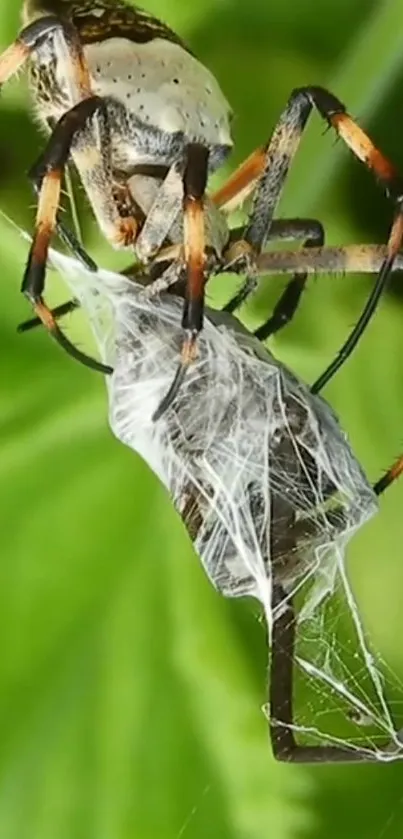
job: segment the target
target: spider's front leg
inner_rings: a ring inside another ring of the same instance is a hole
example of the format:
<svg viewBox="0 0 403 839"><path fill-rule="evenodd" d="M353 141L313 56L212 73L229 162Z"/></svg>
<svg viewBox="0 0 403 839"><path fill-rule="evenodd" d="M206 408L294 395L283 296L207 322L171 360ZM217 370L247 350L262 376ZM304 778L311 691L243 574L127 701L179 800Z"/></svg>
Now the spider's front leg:
<svg viewBox="0 0 403 839"><path fill-rule="evenodd" d="M205 252L206 246L205 235L204 199L208 173L208 149L200 144L194 143L188 145L186 151L186 163L183 178L184 249L187 280L182 325L185 335L182 347L180 363L171 386L152 417L155 422L164 413L174 400L183 381L189 366L195 359L197 350L196 342L203 325L204 292L205 280Z"/></svg>
<svg viewBox="0 0 403 839"><path fill-rule="evenodd" d="M309 117L314 108L338 134L355 156L369 168L383 185L395 205L395 216L387 244L387 252L370 296L358 322L334 361L313 386L314 393L320 391L352 352L375 309L387 281L391 273L403 239L403 182L396 169L348 114L344 105L331 93L324 88L311 86L294 90L267 145L258 149L240 168L214 197L220 206L230 205L239 195L243 195L256 185L251 212L240 240L231 244L226 256L228 262L244 257L253 265L272 233L273 219L292 160L296 152Z"/></svg>
<svg viewBox="0 0 403 839"><path fill-rule="evenodd" d="M21 291L28 297L39 319L68 353L86 365L105 373L110 373L111 369L84 354L69 342L58 326L56 320L59 311L51 312L42 299L44 287L47 257L51 237L56 225L60 194L62 174L68 158L71 153L100 225L110 242L120 248L134 245L140 229L140 221L134 216L135 208L127 183L116 183L112 175L108 104L102 97L93 96L83 100L64 114L55 127L44 152L30 174L39 195L36 227ZM62 306L62 314L75 307L75 301Z"/></svg>
<svg viewBox="0 0 403 839"><path fill-rule="evenodd" d="M388 242L390 251L389 258L392 260L400 245L401 238L396 242L396 236L402 236L401 227L401 206L403 199L403 182L395 168L349 115L345 107L338 98L324 88L311 86L294 90L278 122L272 137L266 146L254 153L261 166L261 174L257 181L252 208L244 233L244 240L252 247L255 252L260 253L268 238L275 213L291 163L298 149L305 127L313 109L318 112L350 149L355 156L369 169L374 172L375 178L382 183L394 202L399 219L394 222Z"/></svg>

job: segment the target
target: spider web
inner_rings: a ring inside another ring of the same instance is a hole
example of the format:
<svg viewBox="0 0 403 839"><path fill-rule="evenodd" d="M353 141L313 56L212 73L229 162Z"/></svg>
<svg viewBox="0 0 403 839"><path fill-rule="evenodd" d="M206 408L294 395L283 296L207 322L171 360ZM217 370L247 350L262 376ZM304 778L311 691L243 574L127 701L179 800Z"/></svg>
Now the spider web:
<svg viewBox="0 0 403 839"><path fill-rule="evenodd" d="M347 748L374 751L381 762L402 757L400 738L385 694L385 675L365 633L344 563L345 544L377 510L377 499L353 453L332 409L268 352L232 316L208 310L197 359L189 372L174 404L156 423L151 420L175 375L182 339L181 324L182 302L168 294L151 298L139 284L108 271L92 274L76 261L52 250L50 259L85 309L103 361L114 367L114 374L107 379L110 425L115 436L143 457L169 491L172 501L184 520L202 564L213 585L226 597L253 596L262 603L270 637L273 624L284 605L272 609L272 580L280 581L287 598L294 598L298 608L297 645L295 655L297 701L295 730L305 743L337 743Z"/></svg>

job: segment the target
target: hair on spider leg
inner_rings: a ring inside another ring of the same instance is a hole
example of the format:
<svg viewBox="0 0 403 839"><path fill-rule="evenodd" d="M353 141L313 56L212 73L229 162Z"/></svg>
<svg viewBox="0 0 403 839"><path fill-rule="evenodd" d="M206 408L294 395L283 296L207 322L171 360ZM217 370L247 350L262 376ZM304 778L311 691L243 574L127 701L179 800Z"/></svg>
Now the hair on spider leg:
<svg viewBox="0 0 403 839"><path fill-rule="evenodd" d="M56 231L60 239L88 270L94 272L98 272L98 267L95 261L89 255L76 237L74 233L66 227L60 219L56 219Z"/></svg>
<svg viewBox="0 0 403 839"><path fill-rule="evenodd" d="M81 306L79 300L70 300L51 309L52 316L57 320L74 311ZM17 330L18 333L23 333L31 330L43 324L42 321L37 317L34 318L30 319L18 325Z"/></svg>
<svg viewBox="0 0 403 839"><path fill-rule="evenodd" d="M299 291L304 288L304 283L301 279L301 271L310 276L326 273L336 277L343 277L351 273L377 273L387 254L386 246L354 245L344 247L311 247L296 251L269 251L262 254L256 261L256 273L258 277L282 274L295 276L289 281L276 306L283 307L280 322L275 314L275 308L263 325L255 330L255 334L260 340L264 340L288 322L291 310L286 311L289 299L292 313L295 299L294 286L297 282L296 295L298 300ZM173 294L184 299L186 284L186 277L181 266L177 267L174 258L177 253L176 249L168 248L166 262L160 256L146 269L139 263L132 264L120 273L143 285L146 295L152 297L164 293ZM77 301L68 301L52 311L53 316L57 319L80 305ZM42 325L40 318L33 318L19 326L18 331L23 332ZM175 382L173 388L169 393L159 412L155 412L154 421L164 413L172 402L172 391L175 396ZM393 270L395 272L403 272L403 254L398 254ZM241 285L239 301L244 301ZM215 265L211 264L209 270L213 273ZM284 234L285 228L283 219L281 225ZM226 304L224 311L231 310Z"/></svg>

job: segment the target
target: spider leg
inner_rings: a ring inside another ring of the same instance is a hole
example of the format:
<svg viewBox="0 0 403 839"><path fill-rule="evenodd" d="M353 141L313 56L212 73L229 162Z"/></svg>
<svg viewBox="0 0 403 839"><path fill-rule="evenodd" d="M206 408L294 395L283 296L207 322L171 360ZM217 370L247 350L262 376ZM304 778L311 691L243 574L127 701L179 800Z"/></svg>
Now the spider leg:
<svg viewBox="0 0 403 839"><path fill-rule="evenodd" d="M136 256L144 263L149 264L153 257L157 258L159 253L170 233L172 226L181 212L183 200L183 183L184 165L182 160L176 160L171 166L163 179L154 201L147 213L143 226L136 242Z"/></svg>
<svg viewBox="0 0 403 839"><path fill-rule="evenodd" d="M288 284L273 312L269 320L258 329L255 333L262 341L288 323L292 318L298 306L308 274L297 269L294 276ZM292 219L288 220L273 220L269 235L269 240L297 240L302 239L306 248L324 245L324 231L322 226L318 221L309 219ZM246 279L239 290L223 309L233 314L256 288L258 281L258 273L254 270L252 274L247 275Z"/></svg>
<svg viewBox="0 0 403 839"><path fill-rule="evenodd" d="M383 185L395 206L395 214L387 244L387 252L374 287L358 322L333 362L313 386L314 393L320 391L353 351L375 310L391 272L403 238L403 183L397 171L348 114L344 105L325 88L310 86L294 90L262 155L262 149L258 149L219 192L217 198L222 205L229 204L236 196L237 190L241 194L257 181L252 208L242 240L234 243L228 248L227 261L243 256L247 259L260 254L268 238L273 221L273 216L279 201L288 172L310 114L314 107L351 150L353 154L369 168ZM260 167L262 173L256 178Z"/></svg>
<svg viewBox="0 0 403 839"><path fill-rule="evenodd" d="M119 246L133 244L138 232L138 224L131 212L132 206L127 183L114 185L111 177L109 124L105 100L92 96L91 78L76 28L65 20L49 15L38 19L24 28L14 43L0 57L0 85L20 69L28 57L49 37L56 39L61 47L58 61L70 82L73 107L63 115L53 131L44 154L35 168L34 177L39 193L36 229L23 282L22 290L31 302L40 320L65 350L83 363L107 373L112 370L91 359L72 345L60 330L51 312L42 299L44 284L46 259L51 236L56 227L62 176L70 151L96 213L101 227L110 241ZM79 254L91 271L94 267L79 246ZM62 226L62 235L75 245L70 233ZM91 122L91 116L97 121L95 127Z"/></svg>
<svg viewBox="0 0 403 839"><path fill-rule="evenodd" d="M0 84L2 85L7 81L21 69L31 54L38 46L50 36L59 31L70 32L70 27L55 16L49 15L40 18L22 29L17 38L0 56Z"/></svg>
<svg viewBox="0 0 403 839"><path fill-rule="evenodd" d="M347 748L336 744L306 745L297 743L294 732L295 727L293 706L295 653L297 625L297 618L293 595L287 589L283 582L287 577L298 553L299 525L293 507L287 499L274 493L271 500L270 552L271 584L271 649L269 683L269 715L270 735L274 757L279 761L305 763L373 762L379 759L380 752L398 755L403 751L403 740L399 746L394 738L375 749L369 748ZM345 524L342 508L329 511L328 521L336 530ZM325 496L330 499L338 488L330 483ZM401 739L402 732L395 732L397 741ZM312 536L317 532L312 521ZM287 456L287 444L284 450Z"/></svg>
<svg viewBox="0 0 403 839"><path fill-rule="evenodd" d="M331 363L311 387L311 392L315 394L319 393L341 367L352 353L365 329L369 323L376 309L393 269L403 238L403 216L399 210L396 215L387 245L387 254L383 262L376 280L365 306L357 323Z"/></svg>
<svg viewBox="0 0 403 839"><path fill-rule="evenodd" d="M265 165L255 191L253 203L244 238L259 253L265 244L290 166L298 148L301 138L309 117L314 107L330 126L334 128L337 134L351 150L353 154L371 170L393 199L399 212L403 195L403 184L397 171L348 114L344 105L332 94L324 88L310 86L293 91L272 136L265 149Z"/></svg>
<svg viewBox="0 0 403 839"><path fill-rule="evenodd" d="M256 272L263 275L274 274L291 274L298 273L298 268L310 275L324 274L377 273L386 255L386 247L381 245L352 245L344 247L318 247L296 251L274 251L261 254L256 263ZM146 287L151 283L159 282L151 275L140 274L144 269L137 262L121 273L132 277ZM79 302L72 299L51 310L53 316L57 319L80 306ZM21 324L18 328L18 332L24 332L43 324L39 318L34 318ZM392 268L393 273L403 271L403 256L399 254ZM170 266L168 262L157 262L151 266L150 271L160 266L164 269ZM161 290L166 291L170 288L163 285Z"/></svg>
<svg viewBox="0 0 403 839"><path fill-rule="evenodd" d="M94 272L98 271L98 267L92 258L87 253L75 234L62 222L58 213L56 217L55 228L61 240L73 254L83 265L88 270ZM32 171L28 173L28 177L33 183L35 194L38 196L41 183L36 181L36 165Z"/></svg>
<svg viewBox="0 0 403 839"><path fill-rule="evenodd" d="M220 208L225 212L231 212L241 206L242 204L255 188L258 180L264 171L266 160L266 148L263 146L254 151L235 171L221 187L213 193L212 199L216 206Z"/></svg>
<svg viewBox="0 0 403 839"><path fill-rule="evenodd" d="M354 273L377 273L387 255L387 248L383 245L367 245L332 246L315 247L310 246L297 251L291 250L278 250L265 252L257 256L254 268L256 275L260 276L284 274L286 275L305 272L311 275L325 274L334 275L342 275ZM150 267L150 271L164 263L164 270L177 260L181 260L181 248L177 246L167 246L161 250ZM160 293L167 290L170 285L169 281L154 286L155 278L151 276L149 283L153 293ZM392 273L403 272L403 255L399 252L392 267ZM240 261L231 266L231 271L239 274L243 273L243 266ZM273 227L277 234L277 225L288 224L288 221L273 221ZM273 238L288 238L282 234L278 236L273 234ZM147 285L143 277L143 285Z"/></svg>
<svg viewBox="0 0 403 839"><path fill-rule="evenodd" d="M307 272L297 271L287 285L275 306L270 318L255 331L255 336L263 341L283 328L291 321L297 311L308 276ZM324 243L324 230L322 225L314 220L290 220L292 221L273 222L270 235L275 236L277 226L283 224L285 233L289 232L294 240L304 235L304 248L322 247Z"/></svg>
<svg viewBox="0 0 403 839"><path fill-rule="evenodd" d="M330 763L373 762L378 759L378 753L370 750L350 749L335 745L303 745L296 742L293 730L294 723L293 706L293 677L296 628L296 617L292 599L288 597L282 586L274 581L272 593L272 605L273 621L272 630L269 697L270 713L270 736L274 757L281 762L300 763ZM392 742L378 747L378 752L398 753L396 744Z"/></svg>
<svg viewBox="0 0 403 839"><path fill-rule="evenodd" d="M182 326L187 334L187 340L190 346L202 328L203 322L204 289L205 281L205 234L204 211L203 203L207 180L208 164L208 149L198 144L193 144L188 147L187 164L184 175L184 241L185 261L187 272L187 279L186 298L183 316ZM188 350L185 342L182 358L187 359Z"/></svg>
<svg viewBox="0 0 403 839"><path fill-rule="evenodd" d="M208 170L208 149L198 143L187 146L187 159L183 178L184 246L187 279L182 324L185 335L182 347L180 363L171 386L153 416L153 421L158 420L172 403L176 396L188 369L196 357L196 343L197 337L203 326L204 291L206 281L205 266L205 236L204 199Z"/></svg>
<svg viewBox="0 0 403 839"><path fill-rule="evenodd" d="M375 483L373 488L376 494L376 495L380 496L392 483L398 479L403 472L403 455L400 455L384 475Z"/></svg>
<svg viewBox="0 0 403 839"><path fill-rule="evenodd" d="M315 275L320 274L341 275L353 273L378 273L387 255L387 247L382 245L350 245L342 247L334 247L330 246L293 251L289 250L264 252L257 258L255 267L257 275L276 274L288 274L300 271ZM401 272L403 268L403 254L398 254L392 268L392 272Z"/></svg>
<svg viewBox="0 0 403 839"><path fill-rule="evenodd" d="M61 219L58 212L56 219L55 229L60 239L87 270L94 272L98 271L98 267L92 258L87 253L77 235L67 227ZM28 177L33 183L35 194L38 195L39 184L35 182L35 172L29 172ZM69 186L71 192L71 181L67 174L67 167L65 170L65 177ZM54 120L51 127L52 132L57 124ZM70 201L73 202L73 197L71 193Z"/></svg>
<svg viewBox="0 0 403 839"><path fill-rule="evenodd" d="M64 176L71 209L76 232L74 233L67 227L61 219L59 212L56 218L56 231L60 239L87 270L95 272L99 269L96 264L83 247L80 231L77 208L74 193L70 167L66 166L64 172ZM46 120L50 135L52 133L57 124L57 120L49 116ZM30 172L28 176L33 182L34 189L37 196L38 190L38 186Z"/></svg>
<svg viewBox="0 0 403 839"><path fill-rule="evenodd" d="M127 276L144 285L149 284L144 280L152 281L152 273L149 278L143 274L144 268L137 262L120 272L120 276ZM53 317L57 320L81 307L81 302L75 299L71 299L55 307L50 310ZM43 325L40 318L36 317L25 321L17 327L17 332L21 334ZM90 266L84 265L88 270L92 270ZM156 266L159 267L160 263Z"/></svg>
<svg viewBox="0 0 403 839"><path fill-rule="evenodd" d="M79 301L72 299L50 310L52 317L57 320L70 313L80 307ZM22 334L44 324L39 317L36 317L25 321L17 327L17 332Z"/></svg>
<svg viewBox="0 0 403 839"><path fill-rule="evenodd" d="M2 85L20 70L26 61L42 42L58 33L62 34L69 46L70 56L77 86L81 94L90 95L89 77L82 56L80 45L74 28L67 23L52 15L44 16L30 24L23 29L14 43L4 51L0 58L0 85ZM59 235L89 270L97 271L97 267L71 232L67 230L58 218L56 225ZM43 322L38 317L32 325Z"/></svg>
<svg viewBox="0 0 403 839"><path fill-rule="evenodd" d="M66 351L80 362L101 372L110 373L111 369L81 352L70 342L59 328L55 319L42 297L44 289L47 258L50 241L55 228L57 212L59 207L62 175L70 150L74 136L80 128L104 106L103 100L98 97L85 98L63 116L55 128L44 152L32 172L32 177L38 189L38 206L35 231L22 284L22 291L31 303L37 315L52 336Z"/></svg>
<svg viewBox="0 0 403 839"><path fill-rule="evenodd" d="M81 244L73 231L66 227L62 221L58 218L56 218L55 228L58 235L61 240L81 263L83 267L90 271L95 273L98 271L98 267L94 260L89 255Z"/></svg>
<svg viewBox="0 0 403 839"><path fill-rule="evenodd" d="M116 181L112 172L110 126L111 114L109 100L103 99L104 107L99 110L92 124L88 122L76 133L71 151L71 155L75 164L100 228L109 242L115 247L120 248L132 247L136 242L140 229L140 220L136 217L137 210L126 181Z"/></svg>

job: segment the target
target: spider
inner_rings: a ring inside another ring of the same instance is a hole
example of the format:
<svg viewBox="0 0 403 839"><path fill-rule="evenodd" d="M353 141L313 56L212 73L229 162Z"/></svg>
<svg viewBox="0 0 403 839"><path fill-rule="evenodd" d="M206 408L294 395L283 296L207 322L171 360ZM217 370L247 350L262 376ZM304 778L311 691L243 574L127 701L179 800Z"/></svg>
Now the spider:
<svg viewBox="0 0 403 839"><path fill-rule="evenodd" d="M232 147L230 108L213 75L196 59L175 32L146 12L121 0L24 0L23 28L15 41L0 57L0 85L18 71L29 58L31 88L38 116L50 134L46 148L29 175L39 196L35 230L21 289L32 305L37 318L68 353L84 364L109 374L113 370L86 355L71 343L58 324L58 318L75 305L71 302L52 312L43 299L48 248L55 229L89 267L96 268L58 216L63 171L71 160L77 170L101 230L114 247L131 249L155 278L165 271L165 284L176 282L182 265L186 278L182 322L183 337L180 361L172 384L154 416L156 420L171 403L197 353L197 337L203 326L204 290L209 274L230 270L247 275L242 287L226 308L233 312L255 287L266 242L276 238L302 241L307 249L324 245L323 227L314 219L274 220L274 216L287 174L310 114L314 108L383 185L393 201L395 214L376 282L356 326L330 366L313 385L313 392L319 392L352 352L375 309L397 257L403 235L402 182L395 169L347 113L345 107L330 91L311 85L293 91L269 141L254 152L212 197L206 194L207 179L226 159ZM301 261L269 320L256 331L263 340L290 321L298 306L308 273L301 267L305 252L300 252ZM252 208L244 229L228 231L224 212L253 192ZM360 270L362 256L345 265L341 249L336 259L336 269ZM315 255L334 270L334 260L322 252Z"/></svg>
<svg viewBox="0 0 403 839"><path fill-rule="evenodd" d="M207 176L221 164L231 149L229 108L213 77L191 54L175 34L154 18L120 0L100 0L96 3L61 0L25 0L24 27L14 44L0 57L0 82L4 82L30 58L31 82L39 114L50 132L49 142L30 175L38 192L37 221L22 288L40 321L72 356L96 369L109 373L112 369L88 357L71 344L58 325L58 317L75 305L74 300L51 312L43 300L47 254L52 235L56 229L90 269L96 268L58 217L63 171L71 158L78 171L102 231L115 246L132 248L147 267L147 279L154 278L156 287L180 286L182 268L185 273L183 320L184 341L179 372L156 414L158 418L177 394L186 368L196 361L196 338L202 327L204 286L211 272L230 270L247 274L243 287L226 307L229 318L253 289L257 273L294 264L295 272L269 320L255 332L262 340L289 322L297 308L311 267L354 270L379 268L378 278L362 315L339 356L312 388L316 394L352 351L372 313L392 269L396 266L403 229L400 180L394 169L347 114L343 105L329 92L316 86L294 90L270 142L255 152L211 199L206 194ZM353 151L374 172L394 198L396 213L386 248L350 251L350 262L345 263L347 251L323 250L323 227L314 219L277 220L273 217L298 141L313 107L317 109ZM276 492L271 499L271 555L274 572L272 607L279 614L273 625L270 687L271 733L274 754L279 760L328 762L376 759L376 754L330 746L304 746L296 743L293 732L293 665L296 622L293 603L279 568L295 558L301 535L295 513ZM253 190L255 196L245 229L228 232L222 212ZM266 241L276 238L301 240L307 248L297 254L262 254ZM199 499L194 494L181 513L192 536L200 522ZM378 496L403 472L403 457L373 487ZM280 438L279 451L286 454L287 438ZM279 604L287 602L287 609L279 610ZM292 416L298 426L301 416Z"/></svg>

